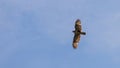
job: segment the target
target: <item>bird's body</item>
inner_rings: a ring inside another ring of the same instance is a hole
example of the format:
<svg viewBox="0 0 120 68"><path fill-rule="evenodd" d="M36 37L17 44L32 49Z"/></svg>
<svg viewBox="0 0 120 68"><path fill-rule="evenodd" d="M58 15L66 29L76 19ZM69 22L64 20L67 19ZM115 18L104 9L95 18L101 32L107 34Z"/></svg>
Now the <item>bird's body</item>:
<svg viewBox="0 0 120 68"><path fill-rule="evenodd" d="M81 35L86 35L86 33L84 32L82 32L81 22L78 18L78 20L76 20L75 25L75 31L72 32L74 33L73 44L72 43L74 49L75 47L75 50L78 46L78 44L80 40L80 35L83 34Z"/></svg>

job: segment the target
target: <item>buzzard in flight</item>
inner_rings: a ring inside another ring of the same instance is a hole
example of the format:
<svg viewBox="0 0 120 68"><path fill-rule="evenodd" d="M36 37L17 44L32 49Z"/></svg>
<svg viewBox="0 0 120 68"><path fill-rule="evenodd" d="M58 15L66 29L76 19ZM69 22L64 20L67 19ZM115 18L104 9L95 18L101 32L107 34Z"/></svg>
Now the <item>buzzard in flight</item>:
<svg viewBox="0 0 120 68"><path fill-rule="evenodd" d="M75 30L73 31L74 35L73 42L72 44L74 49L75 47L75 50L78 46L78 44L80 40L80 35L86 35L86 33L84 32L82 32L81 22L78 18L75 22Z"/></svg>

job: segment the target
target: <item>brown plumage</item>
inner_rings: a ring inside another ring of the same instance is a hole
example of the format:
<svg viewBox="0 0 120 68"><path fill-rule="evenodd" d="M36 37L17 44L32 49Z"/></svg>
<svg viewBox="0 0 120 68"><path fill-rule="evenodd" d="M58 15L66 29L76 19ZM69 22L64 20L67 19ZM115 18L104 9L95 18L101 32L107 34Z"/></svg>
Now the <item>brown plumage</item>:
<svg viewBox="0 0 120 68"><path fill-rule="evenodd" d="M75 47L75 50L78 46L78 44L80 40L80 35L83 34L81 35L86 35L86 33L84 32L82 32L81 22L78 18L75 23L75 30L72 32L74 33L73 44L72 43L74 49Z"/></svg>

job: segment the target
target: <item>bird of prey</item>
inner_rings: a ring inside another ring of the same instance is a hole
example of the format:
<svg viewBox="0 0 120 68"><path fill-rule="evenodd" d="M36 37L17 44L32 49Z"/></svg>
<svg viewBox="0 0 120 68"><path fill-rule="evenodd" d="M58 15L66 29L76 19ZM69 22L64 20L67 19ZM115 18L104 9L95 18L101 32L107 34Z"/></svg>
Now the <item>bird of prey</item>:
<svg viewBox="0 0 120 68"><path fill-rule="evenodd" d="M75 30L73 31L74 35L73 42L72 44L74 49L76 49L78 46L78 44L80 40L80 35L86 35L86 32L82 32L81 22L78 18L75 22Z"/></svg>

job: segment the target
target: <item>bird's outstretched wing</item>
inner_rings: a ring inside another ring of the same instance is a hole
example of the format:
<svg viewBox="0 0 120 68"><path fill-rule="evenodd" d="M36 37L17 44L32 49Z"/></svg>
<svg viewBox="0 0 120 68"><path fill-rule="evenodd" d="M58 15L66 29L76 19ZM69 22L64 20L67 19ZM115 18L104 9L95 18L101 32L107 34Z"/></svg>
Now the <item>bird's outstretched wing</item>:
<svg viewBox="0 0 120 68"><path fill-rule="evenodd" d="M78 18L75 23L75 30L72 32L74 33L73 44L72 43L74 49L75 47L75 50L78 46L78 44L80 40L80 35L86 35L86 32L82 32L81 22Z"/></svg>
<svg viewBox="0 0 120 68"><path fill-rule="evenodd" d="M79 35L75 33L74 32L73 44L72 43L74 49L75 47L75 50L78 46L78 44L80 40L80 35Z"/></svg>
<svg viewBox="0 0 120 68"><path fill-rule="evenodd" d="M81 28L81 22L78 18L78 20L76 20L75 25L75 31L73 31L74 33L73 44L72 43L73 47L74 48L76 49L78 46L78 44L80 40L80 34L82 29Z"/></svg>

